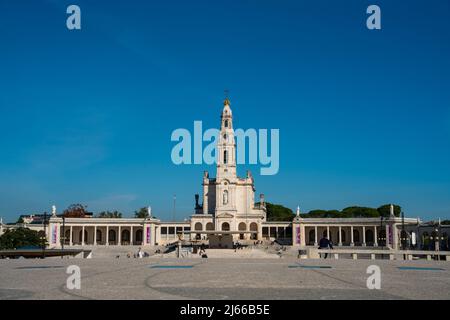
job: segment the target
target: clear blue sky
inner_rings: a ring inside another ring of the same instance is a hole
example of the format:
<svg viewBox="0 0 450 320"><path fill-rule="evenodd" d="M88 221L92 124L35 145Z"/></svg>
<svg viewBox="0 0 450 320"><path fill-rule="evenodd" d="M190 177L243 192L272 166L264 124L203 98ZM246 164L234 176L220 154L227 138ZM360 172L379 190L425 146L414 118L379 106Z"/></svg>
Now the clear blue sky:
<svg viewBox="0 0 450 320"><path fill-rule="evenodd" d="M268 201L294 208L299 204L304 212L313 209L341 209L350 205L373 206L394 202L402 206L407 216L425 218L450 218L450 2L445 0L419 1L263 1L147 1L17 0L0 2L0 216L11 222L20 214L48 211L53 203L61 211L72 203L84 203L94 212L117 209L129 217L135 209L151 204L155 215L163 219L172 219L172 195L177 194L176 218L181 219L192 213L195 193L201 193L202 172L207 169L215 176L215 168L201 165L177 166L171 163L171 132L178 127L192 130L193 120L202 120L205 127L218 127L224 89L229 88L236 128L280 128L280 172L274 176L259 176L259 166L238 168L242 176L249 167L255 174L257 193L264 193ZM82 12L82 31L69 31L66 27L66 6L78 3ZM365 27L368 4L378 4L382 11L382 31L371 31Z"/></svg>

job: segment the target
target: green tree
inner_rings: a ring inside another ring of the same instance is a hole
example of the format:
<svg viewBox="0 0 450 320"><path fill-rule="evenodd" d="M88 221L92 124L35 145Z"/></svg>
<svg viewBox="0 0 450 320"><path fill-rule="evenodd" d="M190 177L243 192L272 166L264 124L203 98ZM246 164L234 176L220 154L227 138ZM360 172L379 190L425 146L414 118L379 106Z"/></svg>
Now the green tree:
<svg viewBox="0 0 450 320"><path fill-rule="evenodd" d="M100 218L122 218L122 213L121 213L116 210L112 211L103 211L97 214L97 217Z"/></svg>
<svg viewBox="0 0 450 320"><path fill-rule="evenodd" d="M86 208L88 207L81 204L71 204L63 213L64 217L71 218L83 218L86 216L87 212Z"/></svg>
<svg viewBox="0 0 450 320"><path fill-rule="evenodd" d="M376 210L379 212L379 216L388 217L390 216L390 204L386 204L381 206ZM401 213L401 208L399 205L395 205L394 203L394 215L397 217L399 217Z"/></svg>
<svg viewBox="0 0 450 320"><path fill-rule="evenodd" d="M370 218L379 217L380 215L377 210L377 209L365 207L352 206L354 207L349 207L342 209L342 213L344 217L351 218Z"/></svg>
<svg viewBox="0 0 450 320"><path fill-rule="evenodd" d="M274 204L266 202L265 207L266 205L267 214L266 219L267 217L267 221L292 221L295 216L295 215L291 209L278 204Z"/></svg>
<svg viewBox="0 0 450 320"><path fill-rule="evenodd" d="M144 207L134 212L135 214L135 218L141 218L143 219L149 217L148 210L146 207Z"/></svg>
<svg viewBox="0 0 450 320"><path fill-rule="evenodd" d="M5 249L16 249L23 246L42 246L42 244L45 244L45 238L41 237L42 235L37 231L26 228L19 228L15 229L10 229L6 230L4 234L0 236L0 249L4 250Z"/></svg>
<svg viewBox="0 0 450 320"><path fill-rule="evenodd" d="M301 217L308 218L339 218L343 217L342 213L340 211L336 210L327 210L315 209L317 210L312 210L307 213L303 214L300 214Z"/></svg>

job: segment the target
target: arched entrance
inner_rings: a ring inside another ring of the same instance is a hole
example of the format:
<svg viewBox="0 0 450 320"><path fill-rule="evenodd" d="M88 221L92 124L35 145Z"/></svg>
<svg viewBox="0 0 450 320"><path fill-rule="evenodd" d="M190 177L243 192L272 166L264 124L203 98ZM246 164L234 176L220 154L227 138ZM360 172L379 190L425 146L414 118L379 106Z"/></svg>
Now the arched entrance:
<svg viewBox="0 0 450 320"><path fill-rule="evenodd" d="M65 237L64 242L65 244L69 244L70 242L70 230L71 229L65 231L64 239Z"/></svg>
<svg viewBox="0 0 450 320"><path fill-rule="evenodd" d="M130 245L130 231L126 229L124 231L123 229L121 236L121 240L122 244L128 245L129 243Z"/></svg>
<svg viewBox="0 0 450 320"><path fill-rule="evenodd" d="M308 242L309 242L308 244L310 245L314 245L315 241L315 230L313 229L309 231L308 236Z"/></svg>
<svg viewBox="0 0 450 320"><path fill-rule="evenodd" d="M372 230L369 229L365 231L365 236L366 244L370 246L373 246L374 242L374 234Z"/></svg>
<svg viewBox="0 0 450 320"><path fill-rule="evenodd" d="M354 244L360 244L360 235L359 231L354 229L353 232L353 240Z"/></svg>
<svg viewBox="0 0 450 320"><path fill-rule="evenodd" d="M109 244L116 244L116 231L114 230L109 230L108 235L108 240Z"/></svg>
<svg viewBox="0 0 450 320"><path fill-rule="evenodd" d="M96 243L98 243L98 244L102 242L102 231L98 229L97 228L96 235Z"/></svg>
<svg viewBox="0 0 450 320"><path fill-rule="evenodd" d="M251 235L251 239L254 240L258 240L258 227L257 223L253 222L250 225L250 231L252 231Z"/></svg>
<svg viewBox="0 0 450 320"><path fill-rule="evenodd" d="M227 222L226 222L222 223L222 225L221 230L224 231L230 231L230 224Z"/></svg>
<svg viewBox="0 0 450 320"><path fill-rule="evenodd" d="M203 230L203 226L201 222L197 222L196 224L195 222L194 229L196 231L201 231ZM201 233L197 233L195 236L196 241L197 240L201 240Z"/></svg>
<svg viewBox="0 0 450 320"><path fill-rule="evenodd" d="M143 230L139 229L136 232L136 244L141 245L143 240Z"/></svg>
<svg viewBox="0 0 450 320"><path fill-rule="evenodd" d="M238 230L241 231L246 231L247 228L245 223L244 222L240 222L242 223L239 223ZM245 234L244 233L240 233L239 235L239 239L242 240L246 239L245 238Z"/></svg>

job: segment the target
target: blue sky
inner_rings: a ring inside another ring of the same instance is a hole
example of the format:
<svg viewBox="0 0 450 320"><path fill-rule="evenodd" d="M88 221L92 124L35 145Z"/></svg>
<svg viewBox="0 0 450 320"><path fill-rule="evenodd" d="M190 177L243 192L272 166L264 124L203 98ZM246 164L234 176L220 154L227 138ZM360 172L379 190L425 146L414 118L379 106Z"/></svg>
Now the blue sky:
<svg viewBox="0 0 450 320"><path fill-rule="evenodd" d="M268 201L294 208L299 204L303 212L313 209L340 209L351 205L374 206L393 202L402 205L406 215L425 219L450 217L450 3L445 0L419 1L251 1L36 1L17 0L0 2L0 216L12 222L19 214L48 211L53 203L61 211L72 203L84 203L93 211L120 209L127 217L140 207L151 205L155 215L163 219L172 219L173 194L177 194L176 219L188 217L193 211L195 193L200 193L203 169L215 176L215 168L202 165L174 165L171 161L171 132L177 128L193 129L193 120L202 120L204 128L218 127L224 89L229 89L235 128L280 128L280 170L276 176L259 176L259 166L243 166L238 169L242 176L248 168L255 174L257 193L264 193ZM82 30L70 32L66 27L66 7L71 4L80 5L82 14ZM371 31L366 28L366 7L371 4L380 5L382 12L382 30Z"/></svg>

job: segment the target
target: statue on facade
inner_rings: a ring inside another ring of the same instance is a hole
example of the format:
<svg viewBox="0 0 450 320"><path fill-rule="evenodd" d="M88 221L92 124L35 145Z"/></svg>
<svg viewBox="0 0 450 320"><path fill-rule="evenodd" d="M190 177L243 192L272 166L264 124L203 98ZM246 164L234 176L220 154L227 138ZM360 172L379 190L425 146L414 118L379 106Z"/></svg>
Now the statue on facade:
<svg viewBox="0 0 450 320"><path fill-rule="evenodd" d="M148 217L151 218L152 217L151 214L151 206L148 206L147 209Z"/></svg>
<svg viewBox="0 0 450 320"><path fill-rule="evenodd" d="M56 215L56 207L54 204L52 207L52 216L55 217Z"/></svg>

